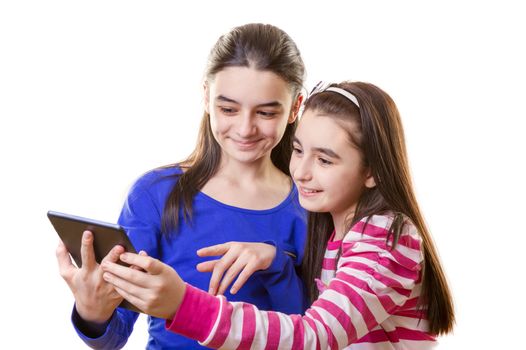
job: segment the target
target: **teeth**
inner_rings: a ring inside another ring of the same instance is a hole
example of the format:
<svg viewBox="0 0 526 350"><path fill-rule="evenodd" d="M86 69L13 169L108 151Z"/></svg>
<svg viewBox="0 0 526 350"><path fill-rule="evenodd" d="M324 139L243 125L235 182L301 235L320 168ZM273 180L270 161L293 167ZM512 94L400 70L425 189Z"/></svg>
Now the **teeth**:
<svg viewBox="0 0 526 350"><path fill-rule="evenodd" d="M315 193L320 191L308 189L303 188L305 189L302 190L306 193Z"/></svg>

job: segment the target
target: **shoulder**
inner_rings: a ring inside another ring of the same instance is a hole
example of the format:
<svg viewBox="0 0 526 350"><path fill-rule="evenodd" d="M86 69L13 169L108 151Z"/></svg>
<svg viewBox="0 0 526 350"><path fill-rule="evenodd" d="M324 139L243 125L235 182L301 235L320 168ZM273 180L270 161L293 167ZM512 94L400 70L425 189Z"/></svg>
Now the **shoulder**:
<svg viewBox="0 0 526 350"><path fill-rule="evenodd" d="M150 170L138 177L132 185L129 192L129 196L133 197L145 193L150 193L165 192L172 189L181 174L183 173L180 167L176 166L169 166L165 167L161 167Z"/></svg>
<svg viewBox="0 0 526 350"><path fill-rule="evenodd" d="M366 238L386 239L391 237L390 231L392 227L395 217L393 213L389 212L384 214L377 214L363 218L355 224L351 228L344 238L344 241L360 240ZM416 227L410 219L403 215L402 231L401 229L400 238L407 236L421 242L421 237Z"/></svg>
<svg viewBox="0 0 526 350"><path fill-rule="evenodd" d="M392 227L395 217L394 213L388 213L369 216L363 218L353 226L343 239L343 250L350 254L354 254L365 251L374 252L382 256L387 256L394 257L398 260L407 260L404 258L410 258L407 262L411 265L414 263L418 264L423 261L423 246L421 236L413 222L408 218L404 216L400 233L395 244L394 236L391 232Z"/></svg>
<svg viewBox="0 0 526 350"><path fill-rule="evenodd" d="M138 177L134 184L136 186L148 188L160 182L166 181L173 182L182 174L181 168L177 166L172 166L168 167L163 167L157 168L150 170Z"/></svg>

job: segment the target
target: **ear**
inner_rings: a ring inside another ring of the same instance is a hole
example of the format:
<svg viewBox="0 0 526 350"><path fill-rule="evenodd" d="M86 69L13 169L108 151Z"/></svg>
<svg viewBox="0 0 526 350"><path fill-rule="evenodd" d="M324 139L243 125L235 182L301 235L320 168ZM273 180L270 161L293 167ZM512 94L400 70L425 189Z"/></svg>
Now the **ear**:
<svg viewBox="0 0 526 350"><path fill-rule="evenodd" d="M299 112L301 106L303 101L303 95L301 94L299 94L296 100L293 105L288 121L289 124L292 124L297 119Z"/></svg>
<svg viewBox="0 0 526 350"><path fill-rule="evenodd" d="M203 85L204 101L204 108L207 114L210 114L210 90L209 86L208 81L204 81Z"/></svg>
<svg viewBox="0 0 526 350"><path fill-rule="evenodd" d="M365 183L365 187L369 188L373 188L376 186L376 182L372 173L370 169L368 169L366 174Z"/></svg>

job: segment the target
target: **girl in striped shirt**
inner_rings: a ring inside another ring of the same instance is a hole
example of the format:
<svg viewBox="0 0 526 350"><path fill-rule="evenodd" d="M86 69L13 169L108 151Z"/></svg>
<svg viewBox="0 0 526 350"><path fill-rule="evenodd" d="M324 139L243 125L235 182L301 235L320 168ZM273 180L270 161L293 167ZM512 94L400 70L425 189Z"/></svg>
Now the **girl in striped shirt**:
<svg viewBox="0 0 526 350"><path fill-rule="evenodd" d="M122 261L140 267L143 271L109 263L104 264L105 279L114 285L119 293L146 313L167 319L166 326L171 331L199 340L203 345L214 348L231 349L427 349L436 346L436 336L452 331L454 316L451 295L435 249L416 200L410 178L402 126L398 111L392 99L382 90L371 84L359 82L343 82L326 86L318 85L308 98L294 140L294 150L290 165L291 174L298 189L301 205L309 211L308 237L302 269L302 275L313 303L303 316L258 310L255 306L240 302L229 302L222 296L213 296L183 282L172 268L150 257L127 253L120 256Z"/></svg>

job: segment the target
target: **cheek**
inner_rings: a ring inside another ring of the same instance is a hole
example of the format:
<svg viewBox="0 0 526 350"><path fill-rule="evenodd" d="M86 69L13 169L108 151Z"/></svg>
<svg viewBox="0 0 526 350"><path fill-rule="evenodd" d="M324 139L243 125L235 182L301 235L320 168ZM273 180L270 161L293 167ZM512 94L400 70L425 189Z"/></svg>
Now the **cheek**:
<svg viewBox="0 0 526 350"><path fill-rule="evenodd" d="M212 114L211 116L210 114L210 124L212 132L215 135L219 134L227 130L228 130L228 124L224 118L218 117L216 115Z"/></svg>
<svg viewBox="0 0 526 350"><path fill-rule="evenodd" d="M336 186L333 186L342 203L347 204L355 204L359 198L364 188L363 179L361 175L357 173L350 173L333 180Z"/></svg>
<svg viewBox="0 0 526 350"><path fill-rule="evenodd" d="M289 170L293 180L295 180L294 178L294 174L297 167L298 162L297 157L295 153L293 153L291 157L291 159L289 165Z"/></svg>
<svg viewBox="0 0 526 350"><path fill-rule="evenodd" d="M284 117L279 119L267 121L263 124L260 127L261 132L267 136L267 137L271 137L280 140L282 137L285 131L288 124L287 123L286 119Z"/></svg>

